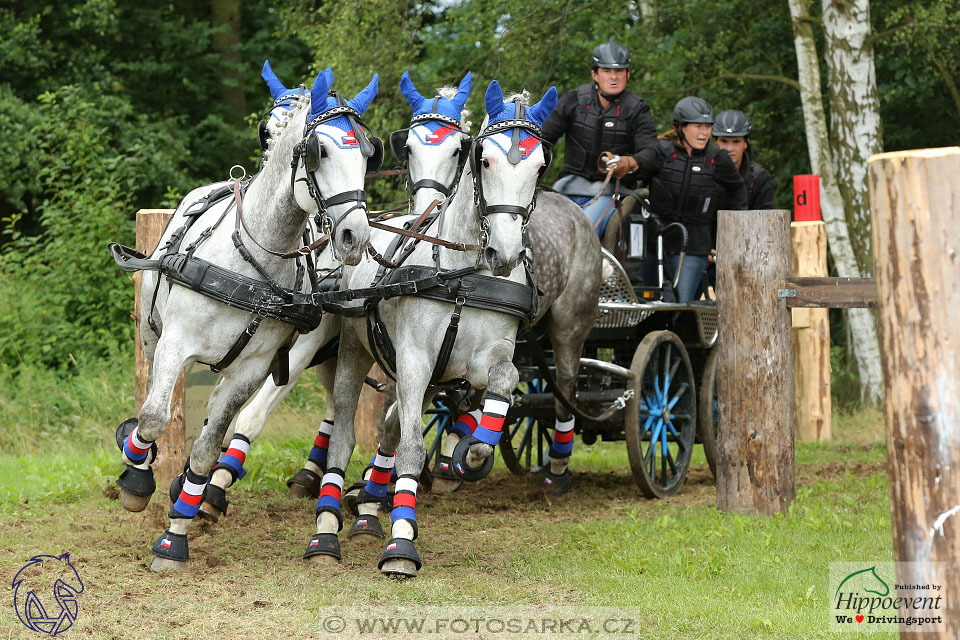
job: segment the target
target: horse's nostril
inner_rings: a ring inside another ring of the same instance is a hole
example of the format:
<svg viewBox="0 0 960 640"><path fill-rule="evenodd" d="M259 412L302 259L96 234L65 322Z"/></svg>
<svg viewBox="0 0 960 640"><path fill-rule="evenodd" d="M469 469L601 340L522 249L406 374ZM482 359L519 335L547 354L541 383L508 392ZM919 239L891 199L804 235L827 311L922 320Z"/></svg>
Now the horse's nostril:
<svg viewBox="0 0 960 640"><path fill-rule="evenodd" d="M484 251L484 260L491 271L496 270L500 266L501 262L498 252L493 247L487 247Z"/></svg>
<svg viewBox="0 0 960 640"><path fill-rule="evenodd" d="M344 251L349 252L353 250L356 241L353 232L348 229L344 229L341 234L340 241L342 247Z"/></svg>

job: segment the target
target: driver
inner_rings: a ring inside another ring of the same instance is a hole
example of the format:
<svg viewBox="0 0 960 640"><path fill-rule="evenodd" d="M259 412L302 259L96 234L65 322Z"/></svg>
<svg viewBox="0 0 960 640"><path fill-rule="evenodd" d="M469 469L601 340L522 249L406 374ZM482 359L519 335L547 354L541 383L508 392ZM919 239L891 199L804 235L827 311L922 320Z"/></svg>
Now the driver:
<svg viewBox="0 0 960 640"><path fill-rule="evenodd" d="M565 93L542 127L542 138L553 145L562 135L567 134L563 170L553 188L583 207L601 238L607 221L614 211L613 201L615 184L612 180L603 188L607 172L598 168L598 160L605 151L614 155L604 163L605 168L613 170L613 176L620 179L621 193L627 194L639 185L635 171L642 167L651 170L658 165L656 126L649 107L646 102L627 89L630 73L631 58L627 48L615 42L605 42L595 47L592 57L592 82ZM600 198L590 202L602 189Z"/></svg>

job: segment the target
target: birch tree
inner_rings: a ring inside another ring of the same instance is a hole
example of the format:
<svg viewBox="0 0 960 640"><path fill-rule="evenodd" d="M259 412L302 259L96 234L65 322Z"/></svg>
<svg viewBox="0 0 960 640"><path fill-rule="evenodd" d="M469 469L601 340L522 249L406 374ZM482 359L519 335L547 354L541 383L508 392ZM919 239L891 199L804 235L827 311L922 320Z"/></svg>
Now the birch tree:
<svg viewBox="0 0 960 640"><path fill-rule="evenodd" d="M822 98L822 87L813 28L814 21L810 15L808 0L788 0L795 33L794 40L798 65L798 76L807 143L812 171L820 176L822 216L827 228L829 248L840 277L862 277L854 251L844 210L844 201L839 187ZM877 336L873 315L866 309L851 309L848 316L852 335L852 345L860 376L862 397L867 395L874 401L878 400L882 384Z"/></svg>

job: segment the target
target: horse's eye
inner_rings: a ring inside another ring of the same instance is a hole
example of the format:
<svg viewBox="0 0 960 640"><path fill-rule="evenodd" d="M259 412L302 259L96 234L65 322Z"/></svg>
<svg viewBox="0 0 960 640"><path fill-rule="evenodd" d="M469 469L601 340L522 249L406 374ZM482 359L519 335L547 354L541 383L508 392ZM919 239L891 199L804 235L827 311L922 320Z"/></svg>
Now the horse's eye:
<svg viewBox="0 0 960 640"><path fill-rule="evenodd" d="M489 168L489 161L487 158L483 158L482 160L482 164L484 168Z"/></svg>

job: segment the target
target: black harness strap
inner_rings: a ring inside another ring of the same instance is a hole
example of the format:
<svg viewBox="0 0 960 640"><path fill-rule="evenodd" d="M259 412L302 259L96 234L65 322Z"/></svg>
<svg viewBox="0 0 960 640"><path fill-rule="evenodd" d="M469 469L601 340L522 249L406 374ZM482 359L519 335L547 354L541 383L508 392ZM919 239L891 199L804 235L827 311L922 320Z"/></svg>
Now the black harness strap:
<svg viewBox="0 0 960 640"><path fill-rule="evenodd" d="M260 316L255 316L224 356L217 363L209 365L211 370L216 373L229 366L239 355L256 332L262 319Z"/></svg>

